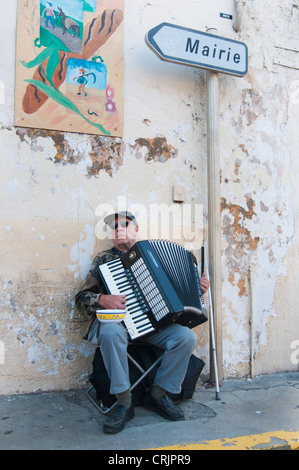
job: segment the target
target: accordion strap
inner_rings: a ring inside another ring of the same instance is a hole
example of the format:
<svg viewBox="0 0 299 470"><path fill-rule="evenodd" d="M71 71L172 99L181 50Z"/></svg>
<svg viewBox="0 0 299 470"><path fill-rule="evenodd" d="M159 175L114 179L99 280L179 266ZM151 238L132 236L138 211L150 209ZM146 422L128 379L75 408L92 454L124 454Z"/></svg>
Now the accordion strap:
<svg viewBox="0 0 299 470"><path fill-rule="evenodd" d="M184 309L184 313L192 313L196 315L201 316L203 312L199 309L191 306L185 306Z"/></svg>

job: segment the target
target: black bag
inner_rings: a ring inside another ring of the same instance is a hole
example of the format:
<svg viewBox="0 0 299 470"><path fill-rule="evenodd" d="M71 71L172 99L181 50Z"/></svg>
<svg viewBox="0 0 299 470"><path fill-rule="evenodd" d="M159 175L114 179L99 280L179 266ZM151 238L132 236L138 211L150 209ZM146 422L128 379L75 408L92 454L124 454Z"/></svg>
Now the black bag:
<svg viewBox="0 0 299 470"><path fill-rule="evenodd" d="M174 400L180 400L189 399L193 396L198 379L201 372L205 364L205 362L199 358L192 354L190 358L185 378L182 384L181 388L181 392L177 394L173 394L169 393L167 394Z"/></svg>
<svg viewBox="0 0 299 470"><path fill-rule="evenodd" d="M110 380L105 368L100 348L97 348L95 354L92 365L93 369L92 373L89 379L96 391L96 396L106 407L110 407L116 400L115 396L110 394ZM193 355L191 355L185 378L182 385L182 391L178 394L167 394L174 400L180 400L192 398L199 376L205 364L202 360ZM162 349L152 345L141 343L128 344L128 352L145 371L165 352ZM143 404L143 396L145 392L152 384L159 364L150 371L150 372L132 391L132 398L134 406L139 406ZM141 375L139 369L129 359L129 372L131 384L135 383Z"/></svg>

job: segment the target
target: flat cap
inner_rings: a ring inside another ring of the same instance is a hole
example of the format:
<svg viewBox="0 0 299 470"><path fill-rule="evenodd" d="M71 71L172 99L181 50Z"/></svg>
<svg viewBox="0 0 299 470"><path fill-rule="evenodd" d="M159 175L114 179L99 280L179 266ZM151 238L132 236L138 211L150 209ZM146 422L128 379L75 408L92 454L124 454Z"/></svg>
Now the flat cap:
<svg viewBox="0 0 299 470"><path fill-rule="evenodd" d="M110 226L118 217L126 217L132 220L132 222L136 225L137 225L137 221L135 217L131 212L127 211L120 211L109 215L104 218L104 222L108 225Z"/></svg>

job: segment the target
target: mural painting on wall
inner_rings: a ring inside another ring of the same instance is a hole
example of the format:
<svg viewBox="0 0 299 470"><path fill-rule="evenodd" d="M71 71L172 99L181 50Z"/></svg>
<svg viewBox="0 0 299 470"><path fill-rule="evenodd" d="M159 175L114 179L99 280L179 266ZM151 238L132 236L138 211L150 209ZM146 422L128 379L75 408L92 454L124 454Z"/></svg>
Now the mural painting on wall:
<svg viewBox="0 0 299 470"><path fill-rule="evenodd" d="M18 0L18 9L15 102L15 126L38 128L122 137L123 128L123 33L122 29L124 0Z"/></svg>

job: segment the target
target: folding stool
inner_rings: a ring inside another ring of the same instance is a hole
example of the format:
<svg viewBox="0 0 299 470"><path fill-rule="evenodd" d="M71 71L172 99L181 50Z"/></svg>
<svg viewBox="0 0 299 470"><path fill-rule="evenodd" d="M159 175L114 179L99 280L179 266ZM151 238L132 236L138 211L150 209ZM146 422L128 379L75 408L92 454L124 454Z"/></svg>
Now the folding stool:
<svg viewBox="0 0 299 470"><path fill-rule="evenodd" d="M130 362L137 368L141 375L140 374L139 378L132 383L130 388L131 392L162 360L164 354L162 349L148 344L134 343L129 346L132 348L137 347L141 348L143 347L150 348L157 351L161 351L159 357L146 369L139 364L136 359L133 358L131 354L127 350L127 356ZM92 390L96 388L92 385L86 390L86 395L88 398L101 414L105 415L117 404L117 400L109 407L105 406L103 402L97 399L96 401L91 394Z"/></svg>

